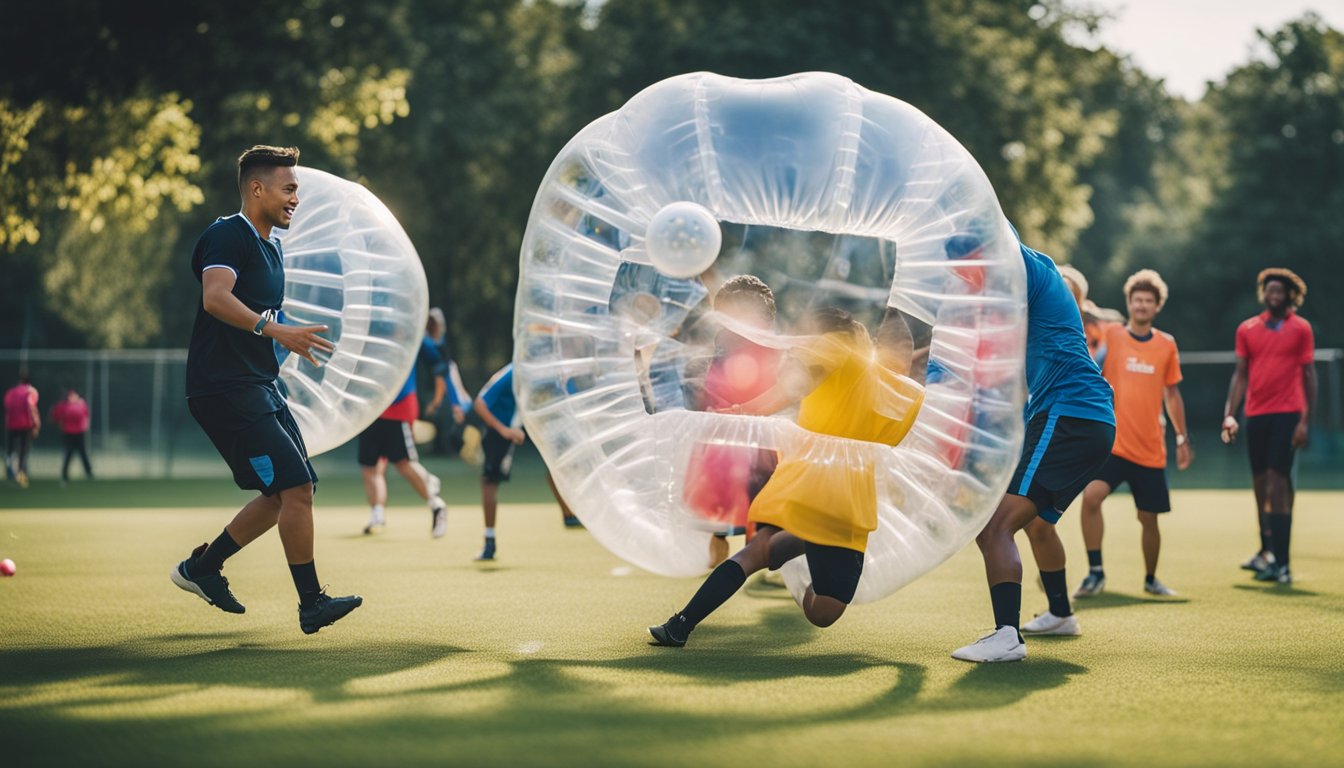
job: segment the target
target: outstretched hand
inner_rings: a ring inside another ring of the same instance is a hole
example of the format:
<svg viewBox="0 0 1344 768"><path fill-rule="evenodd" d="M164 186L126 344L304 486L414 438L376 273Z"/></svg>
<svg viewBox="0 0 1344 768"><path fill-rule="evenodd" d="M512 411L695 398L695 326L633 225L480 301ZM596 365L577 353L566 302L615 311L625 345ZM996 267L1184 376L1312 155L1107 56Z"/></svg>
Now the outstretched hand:
<svg viewBox="0 0 1344 768"><path fill-rule="evenodd" d="M315 351L331 355L335 350L335 344L318 334L329 331L328 325L287 325L277 322L266 325L271 337L284 348L304 358L315 366L321 365L314 356Z"/></svg>

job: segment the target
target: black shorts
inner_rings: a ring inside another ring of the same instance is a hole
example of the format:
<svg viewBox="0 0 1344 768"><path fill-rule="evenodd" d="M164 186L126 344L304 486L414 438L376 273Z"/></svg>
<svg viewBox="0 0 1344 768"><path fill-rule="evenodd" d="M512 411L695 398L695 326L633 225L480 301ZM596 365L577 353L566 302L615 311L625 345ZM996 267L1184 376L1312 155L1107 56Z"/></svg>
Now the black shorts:
<svg viewBox="0 0 1344 768"><path fill-rule="evenodd" d="M1008 487L1008 493L1029 498L1036 506L1040 517L1053 524L1058 521L1062 513L1092 479L1111 454L1115 432L1114 426L1095 420L1056 415L1046 412L1035 415L1028 424L1021 458Z"/></svg>
<svg viewBox="0 0 1344 768"><path fill-rule="evenodd" d="M358 462L361 466L370 467L377 465L380 459L385 458L393 464L405 460L418 461L418 456L409 424L403 421L379 418L372 423L358 436Z"/></svg>
<svg viewBox="0 0 1344 768"><path fill-rule="evenodd" d="M812 580L812 587L815 594L835 599L847 604L852 601L862 573L865 556L863 552L841 547L815 544L810 542L805 542L805 555Z"/></svg>
<svg viewBox="0 0 1344 768"><path fill-rule="evenodd" d="M1246 438L1252 471L1255 476L1271 469L1286 477L1291 476L1295 457L1295 450L1292 444L1292 436L1301 417L1301 413L1281 413L1252 416L1246 418Z"/></svg>
<svg viewBox="0 0 1344 768"><path fill-rule="evenodd" d="M1153 468L1140 465L1113 454L1105 462L1095 479L1104 482L1113 490L1117 489L1121 484L1128 483L1136 508L1140 511L1154 513L1165 513L1171 510L1168 484L1165 468Z"/></svg>
<svg viewBox="0 0 1344 768"><path fill-rule="evenodd" d="M508 481L510 477L512 462L516 445L493 429L486 426L482 440L482 449L484 456L484 462L482 470L482 477L488 482L497 484Z"/></svg>
<svg viewBox="0 0 1344 768"><path fill-rule="evenodd" d="M302 435L287 406L276 390L261 387L244 387L217 394L188 398L189 410L229 466L238 488L256 490L267 496L291 488L317 482L317 477L309 461Z"/></svg>

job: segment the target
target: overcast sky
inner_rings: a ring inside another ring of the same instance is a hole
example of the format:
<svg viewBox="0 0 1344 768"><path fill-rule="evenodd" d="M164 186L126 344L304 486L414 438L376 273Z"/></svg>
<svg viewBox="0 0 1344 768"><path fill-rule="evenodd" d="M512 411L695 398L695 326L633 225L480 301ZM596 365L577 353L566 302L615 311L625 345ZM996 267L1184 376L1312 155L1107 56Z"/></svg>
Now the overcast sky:
<svg viewBox="0 0 1344 768"><path fill-rule="evenodd" d="M1201 97L1207 80L1220 80L1230 70L1249 59L1257 28L1272 30L1308 11L1314 11L1334 28L1344 30L1344 0L1134 0L1088 0L1091 5L1111 13L1116 17L1103 27L1099 40L1113 50L1131 54L1137 65L1149 74L1164 79L1171 93L1193 100Z"/></svg>

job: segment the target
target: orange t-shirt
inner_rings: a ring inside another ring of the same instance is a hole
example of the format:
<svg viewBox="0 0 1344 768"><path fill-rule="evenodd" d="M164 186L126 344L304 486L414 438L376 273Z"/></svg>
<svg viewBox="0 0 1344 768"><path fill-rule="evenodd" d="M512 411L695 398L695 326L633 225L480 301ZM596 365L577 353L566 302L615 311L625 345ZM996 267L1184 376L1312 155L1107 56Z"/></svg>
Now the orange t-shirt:
<svg viewBox="0 0 1344 768"><path fill-rule="evenodd" d="M1138 465L1153 468L1163 468L1166 464L1165 426L1163 415L1165 387L1177 384L1182 380L1177 346L1172 336L1154 329L1146 340L1137 340L1125 326L1117 324L1105 329L1106 352L1102 367L1103 375L1113 388L1117 429L1112 453Z"/></svg>

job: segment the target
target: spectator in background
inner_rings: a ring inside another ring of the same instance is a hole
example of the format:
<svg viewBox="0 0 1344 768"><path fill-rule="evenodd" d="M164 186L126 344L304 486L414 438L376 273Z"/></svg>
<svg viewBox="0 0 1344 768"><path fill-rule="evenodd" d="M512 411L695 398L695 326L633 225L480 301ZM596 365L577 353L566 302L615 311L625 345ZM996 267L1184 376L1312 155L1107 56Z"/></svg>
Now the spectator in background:
<svg viewBox="0 0 1344 768"><path fill-rule="evenodd" d="M1257 275L1257 298L1266 310L1240 323L1235 335L1236 365L1225 406L1221 437L1225 444L1235 440L1240 429L1236 414L1245 398L1246 429L1261 548L1240 567L1255 571L1255 580L1288 585L1293 582L1288 562L1294 500L1293 473L1296 452L1307 446L1310 417L1316 398L1316 377L1314 367L1314 336L1311 324L1298 314L1307 290L1304 280L1286 268L1268 268Z"/></svg>
<svg viewBox="0 0 1344 768"><path fill-rule="evenodd" d="M31 385L27 372L23 371L19 376L18 383L6 392L4 402L7 437L6 446L6 474L9 479L14 479L23 488L28 488L27 462L32 440L38 435L41 423L37 405L39 397L38 391Z"/></svg>
<svg viewBox="0 0 1344 768"><path fill-rule="evenodd" d="M91 414L89 406L73 387L67 387L65 398L57 403L51 410L51 419L62 431L65 445L61 476L63 486L67 484L69 463L75 452L79 454L87 479L94 479L86 446Z"/></svg>

